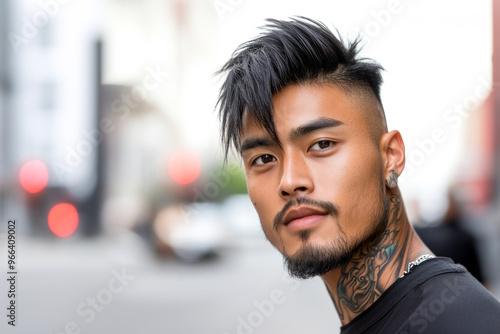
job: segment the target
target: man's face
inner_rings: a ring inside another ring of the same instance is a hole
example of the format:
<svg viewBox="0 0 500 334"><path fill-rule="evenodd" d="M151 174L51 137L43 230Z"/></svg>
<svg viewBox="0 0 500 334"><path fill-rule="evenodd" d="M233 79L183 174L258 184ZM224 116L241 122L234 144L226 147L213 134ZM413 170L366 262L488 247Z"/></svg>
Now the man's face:
<svg viewBox="0 0 500 334"><path fill-rule="evenodd" d="M349 260L352 252L379 232L385 226L388 205L384 186L382 161L378 143L374 139L367 120L367 114L379 112L375 107L360 102L333 85L304 84L288 86L273 96L274 120L281 147L272 141L269 135L247 112L244 117L241 144L241 152L245 167L248 191L257 211L266 237L286 258L291 274L304 278L322 274Z"/></svg>

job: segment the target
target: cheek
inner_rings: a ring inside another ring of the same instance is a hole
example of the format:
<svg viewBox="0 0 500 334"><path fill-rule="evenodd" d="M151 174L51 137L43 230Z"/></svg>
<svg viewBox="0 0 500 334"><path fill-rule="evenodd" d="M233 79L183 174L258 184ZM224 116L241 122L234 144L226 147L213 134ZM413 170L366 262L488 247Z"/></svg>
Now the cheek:
<svg viewBox="0 0 500 334"><path fill-rule="evenodd" d="M380 204L380 158L377 150L367 150L363 152L356 150L350 151L346 150L327 163L328 167L322 166L319 174L322 176L316 180L316 184L322 184L322 193L321 197L326 200L329 200L339 207L340 212L339 221L344 232L349 235L357 235L363 232L372 220L373 216Z"/></svg>
<svg viewBox="0 0 500 334"><path fill-rule="evenodd" d="M272 210L269 206L270 201L269 200L268 188L260 186L260 182L257 182L250 178L247 178L247 188L250 199L258 215L263 228L265 233L269 228L270 222L269 222L271 214Z"/></svg>
<svg viewBox="0 0 500 334"><path fill-rule="evenodd" d="M268 184L264 186L265 182L254 180L251 178L247 178L247 188L250 199L258 215L264 233L268 240L276 247L279 243L279 239L273 229L273 221L276 215L283 207L283 203L280 203L277 199L278 196L272 196L277 193L274 188Z"/></svg>
<svg viewBox="0 0 500 334"><path fill-rule="evenodd" d="M376 168L372 170L368 171L368 175L365 174L363 180L358 180L352 187L353 191L350 194L351 204L349 214L352 218L351 220L353 223L350 227L352 228L352 232L359 235L372 228L370 225L376 223L375 219L378 215L378 211L382 209L380 181L380 174Z"/></svg>
<svg viewBox="0 0 500 334"><path fill-rule="evenodd" d="M314 182L315 186L326 200L330 198L335 204L339 205L343 202L350 202L349 198L354 189L352 187L358 187L359 182L363 181L362 170L365 167L357 161L355 152L351 152L347 149L345 149L326 159L318 159L313 163L311 175L314 175Z"/></svg>

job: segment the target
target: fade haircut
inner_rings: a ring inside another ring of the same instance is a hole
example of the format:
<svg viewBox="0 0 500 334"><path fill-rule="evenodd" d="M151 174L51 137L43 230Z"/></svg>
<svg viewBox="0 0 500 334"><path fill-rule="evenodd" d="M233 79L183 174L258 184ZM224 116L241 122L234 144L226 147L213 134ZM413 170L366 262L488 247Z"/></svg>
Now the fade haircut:
<svg viewBox="0 0 500 334"><path fill-rule="evenodd" d="M303 17L297 17L287 21L267 19L267 24L261 28L265 31L254 39L239 46L228 61L216 74L228 73L222 85L217 103L221 125L221 136L226 160L231 144L239 151L243 116L246 111L267 131L273 141L280 145L274 122L273 113L272 96L290 84L333 84L347 92L357 89L373 94L383 113L380 92L382 66L370 59L358 58L358 50L359 38L345 45L341 37L337 38L327 26L320 22Z"/></svg>

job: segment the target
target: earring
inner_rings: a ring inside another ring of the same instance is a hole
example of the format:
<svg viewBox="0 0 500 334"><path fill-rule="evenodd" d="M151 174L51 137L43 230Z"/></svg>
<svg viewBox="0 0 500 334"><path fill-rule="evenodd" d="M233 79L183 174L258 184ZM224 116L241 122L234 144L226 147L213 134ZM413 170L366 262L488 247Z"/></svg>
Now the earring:
<svg viewBox="0 0 500 334"><path fill-rule="evenodd" d="M389 177L386 181L386 184L388 188L394 188L398 185L397 184L398 175L395 170L392 170L388 173L390 173Z"/></svg>

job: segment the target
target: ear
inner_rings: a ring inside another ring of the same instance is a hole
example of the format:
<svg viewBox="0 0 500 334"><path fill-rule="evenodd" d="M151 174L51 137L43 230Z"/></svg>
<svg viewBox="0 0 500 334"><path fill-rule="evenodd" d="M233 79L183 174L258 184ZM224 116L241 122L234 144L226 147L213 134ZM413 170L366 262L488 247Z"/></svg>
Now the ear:
<svg viewBox="0 0 500 334"><path fill-rule="evenodd" d="M394 170L397 174L399 177L403 171L405 164L405 149L403 140L401 135L399 131L393 129L393 131L383 134L380 140L380 152L382 157L384 176L385 180L389 180Z"/></svg>

